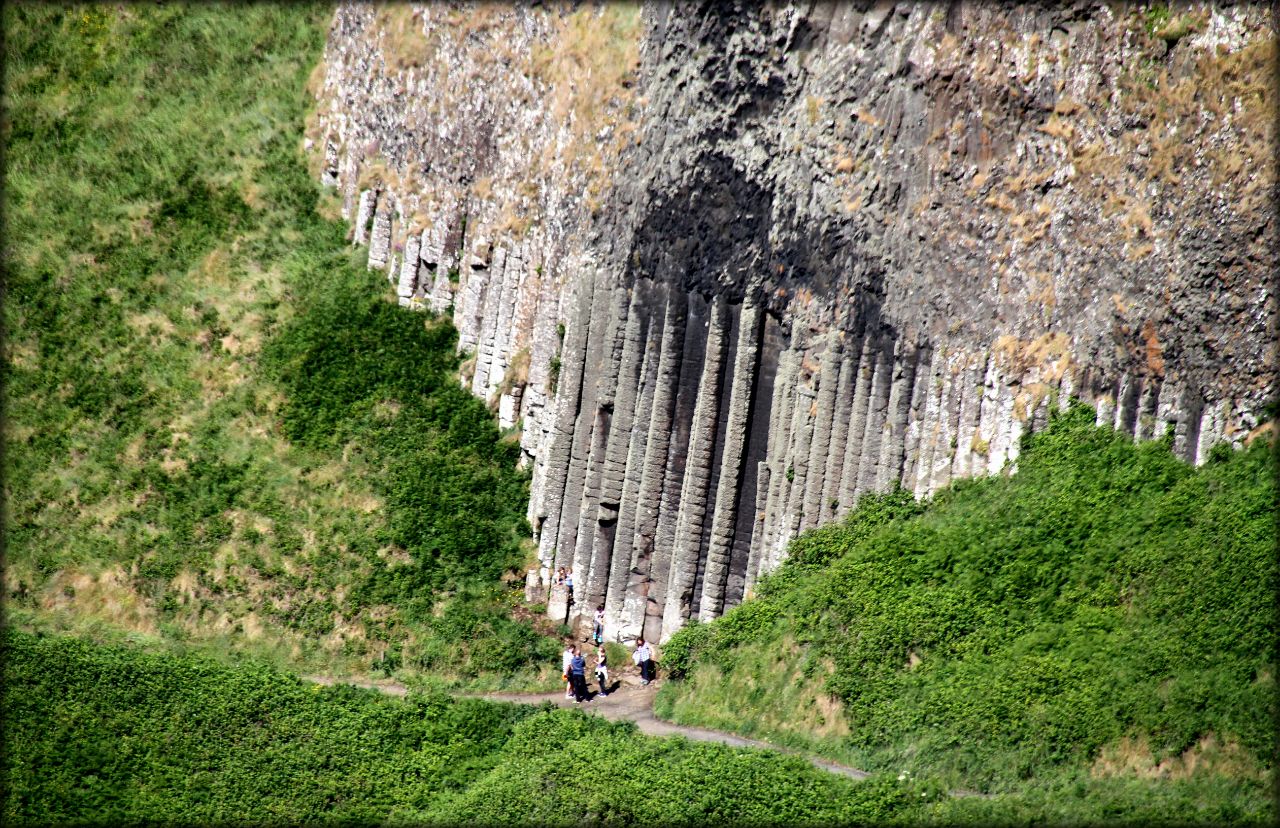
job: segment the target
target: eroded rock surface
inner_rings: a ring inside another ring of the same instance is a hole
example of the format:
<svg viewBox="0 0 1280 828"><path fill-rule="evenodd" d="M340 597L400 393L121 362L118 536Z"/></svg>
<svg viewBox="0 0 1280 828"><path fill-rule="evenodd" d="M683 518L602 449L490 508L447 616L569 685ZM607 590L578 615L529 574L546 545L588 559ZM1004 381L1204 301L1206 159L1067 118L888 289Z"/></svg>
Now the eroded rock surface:
<svg viewBox="0 0 1280 828"><path fill-rule="evenodd" d="M463 382L495 408L504 427L517 427L534 483L529 517L538 541L543 586L552 567L573 566L580 612L605 603L610 635L664 639L691 617L712 618L740 601L760 574L779 564L796 532L845 515L861 494L901 485L924 497L955 478L1015 469L1020 438L1075 396L1097 407L1099 421L1146 440L1172 433L1174 453L1200 464L1214 444L1245 442L1274 393L1275 156L1268 131L1275 120L1275 34L1266 8L1197 6L1179 14L1099 3L1025 5L866 2L841 4L580 6L339 6L332 27L309 138L322 182L337 189L356 244L368 244L370 269L386 269L401 304L452 314L466 359Z"/></svg>

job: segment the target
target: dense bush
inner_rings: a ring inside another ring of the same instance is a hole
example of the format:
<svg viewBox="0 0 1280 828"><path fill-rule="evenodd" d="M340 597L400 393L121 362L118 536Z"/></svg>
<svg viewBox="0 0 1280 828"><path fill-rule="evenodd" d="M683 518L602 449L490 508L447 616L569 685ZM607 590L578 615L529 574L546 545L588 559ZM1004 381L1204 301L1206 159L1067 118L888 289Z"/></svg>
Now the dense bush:
<svg viewBox="0 0 1280 828"><path fill-rule="evenodd" d="M667 659L696 680L700 664L731 677L747 654L799 641L804 661L832 666L825 686L841 700L850 755L871 768L908 767L962 784L1006 790L1036 778L1083 769L1123 739L1148 740L1152 763L1184 754L1208 736L1244 756L1255 806L1263 794L1259 774L1271 767L1274 746L1275 496L1272 455L1261 441L1241 453L1221 452L1198 470L1173 458L1167 440L1138 445L1108 428L1094 428L1092 411L1078 405L1025 441L1016 476L958 482L921 508L901 494L871 499L844 524L808 532L793 543L790 560L759 584L758 595L712 624L682 630L667 646ZM677 714L697 709L694 681L687 690L670 688L664 703ZM1214 773L1207 756L1201 772Z"/></svg>
<svg viewBox="0 0 1280 828"><path fill-rule="evenodd" d="M425 807L443 792L465 789L493 765L515 722L531 714L531 708L452 700L442 694L396 700L344 686L324 688L262 666L228 669L201 658L147 654L63 638L40 638L10 631L5 634L4 686L6 779L5 822L10 823L157 821L182 824L224 822L381 821L396 807Z"/></svg>
<svg viewBox="0 0 1280 828"><path fill-rule="evenodd" d="M309 260L306 274L294 281L295 316L278 331L263 356L282 381L287 399L281 416L288 437L314 447L363 451L366 463L377 471L373 486L385 498L388 521L385 541L406 550L413 559L412 566L378 570L372 595L389 602L460 585L465 579L494 584L503 572L522 563L521 540L530 534L523 510L528 497L527 477L515 470L519 446L502 440L488 410L456 382L455 331L446 319L434 319L397 307L364 279L334 261L332 268L317 270Z"/></svg>
<svg viewBox="0 0 1280 828"><path fill-rule="evenodd" d="M803 760L779 754L639 736L632 724L615 724L575 711L557 711L432 694L396 699L349 687L308 685L268 667L242 666L232 670L199 657L149 654L59 637L38 637L10 630L4 633L5 824L91 822L227 823L419 821L494 824L607 822L613 824L736 822L784 823L907 818L920 798L915 787L884 778L859 783L816 770Z"/></svg>

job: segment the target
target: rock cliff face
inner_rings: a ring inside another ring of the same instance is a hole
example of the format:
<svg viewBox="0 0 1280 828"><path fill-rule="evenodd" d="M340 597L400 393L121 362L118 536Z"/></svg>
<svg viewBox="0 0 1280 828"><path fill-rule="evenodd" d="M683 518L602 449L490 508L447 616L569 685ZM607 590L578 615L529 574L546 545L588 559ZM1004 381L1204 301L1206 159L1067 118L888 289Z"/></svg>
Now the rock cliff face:
<svg viewBox="0 0 1280 828"><path fill-rule="evenodd" d="M307 138L318 176L336 191L372 269L385 270L402 304L452 314L466 359L462 381L496 408L502 427L516 427L534 479L530 514L542 564L531 591L557 567L573 568L579 609L605 604L610 634L664 639L690 618L710 619L740 601L799 531L842 517L863 493L901 485L924 497L958 477L1014 471L1021 437L1075 396L1097 407L1098 420L1143 440L1172 433L1172 451L1198 464L1219 441L1239 445L1259 426L1274 392L1275 274L1275 29L1265 8L1199 6L932 4L877 2L723 6L339 6L315 89L319 104Z"/></svg>

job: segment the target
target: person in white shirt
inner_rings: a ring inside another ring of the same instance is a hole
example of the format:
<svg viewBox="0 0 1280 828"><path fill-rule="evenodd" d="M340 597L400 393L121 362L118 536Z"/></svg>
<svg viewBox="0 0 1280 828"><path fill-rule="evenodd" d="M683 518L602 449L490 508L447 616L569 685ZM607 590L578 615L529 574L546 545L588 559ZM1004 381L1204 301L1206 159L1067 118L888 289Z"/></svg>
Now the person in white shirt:
<svg viewBox="0 0 1280 828"><path fill-rule="evenodd" d="M593 642L598 646L603 643L604 623L604 604L599 604L594 616L593 635Z"/></svg>
<svg viewBox="0 0 1280 828"><path fill-rule="evenodd" d="M652 651L650 647L643 638L638 638L636 649L633 655L633 661L639 666L641 674L642 685L647 685L654 679L654 665L652 659Z"/></svg>
<svg viewBox="0 0 1280 828"><path fill-rule="evenodd" d="M595 674L597 682L600 688L600 695L604 696L608 696L608 679L607 654L603 644L598 648L597 655L597 661L595 669Z"/></svg>
<svg viewBox="0 0 1280 828"><path fill-rule="evenodd" d="M574 698L573 687L570 674L570 668L573 657L573 648L572 644L566 643L565 648L562 654L562 677L566 683L566 699Z"/></svg>

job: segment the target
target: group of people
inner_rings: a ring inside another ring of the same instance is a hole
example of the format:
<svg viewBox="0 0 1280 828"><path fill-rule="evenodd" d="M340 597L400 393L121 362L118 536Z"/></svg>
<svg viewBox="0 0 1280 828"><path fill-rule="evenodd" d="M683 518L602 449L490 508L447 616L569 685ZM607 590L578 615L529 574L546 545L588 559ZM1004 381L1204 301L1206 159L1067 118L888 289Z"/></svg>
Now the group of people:
<svg viewBox="0 0 1280 828"><path fill-rule="evenodd" d="M560 567L556 573L554 583L566 585L568 604L572 605L574 601L573 571L564 567Z"/></svg>
<svg viewBox="0 0 1280 828"><path fill-rule="evenodd" d="M566 682L566 698L578 703L590 699L586 678L586 661L579 647L568 643L562 655L563 678ZM596 656L595 677L599 687L600 696L608 696L608 682L607 654L603 646L598 646Z"/></svg>
<svg viewBox="0 0 1280 828"><path fill-rule="evenodd" d="M568 641L562 655L562 677L566 684L566 699L572 698L577 703L590 699L586 678L586 659L579 647ZM604 607L600 604L595 612L592 640L596 648L596 660L594 672L600 695L607 696L609 683L608 658L603 639ZM642 685L647 685L656 678L652 647L642 638L637 638L632 660L640 669Z"/></svg>

